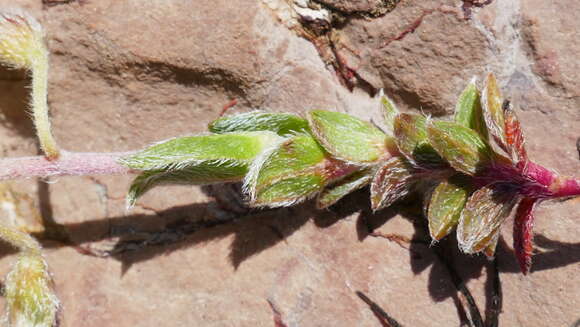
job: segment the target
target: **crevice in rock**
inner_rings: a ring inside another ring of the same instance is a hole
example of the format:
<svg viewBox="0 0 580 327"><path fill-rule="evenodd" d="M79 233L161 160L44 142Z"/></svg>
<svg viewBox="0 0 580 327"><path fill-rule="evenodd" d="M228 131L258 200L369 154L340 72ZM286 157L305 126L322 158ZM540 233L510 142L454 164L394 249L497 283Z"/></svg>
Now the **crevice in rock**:
<svg viewBox="0 0 580 327"><path fill-rule="evenodd" d="M376 6L367 10L355 10L357 9L349 10L346 8L342 8L337 5L334 1L328 0L311 0L314 2L333 12L333 13L341 15L345 17L351 17L374 18L381 17L395 9L397 5L401 0L383 0Z"/></svg>
<svg viewBox="0 0 580 327"><path fill-rule="evenodd" d="M462 0L462 8L465 18L466 19L470 19L472 15L472 9L475 8L482 8L493 3L493 0Z"/></svg>
<svg viewBox="0 0 580 327"><path fill-rule="evenodd" d="M86 4L88 0L42 0L42 3L44 7L50 7L75 3L80 3L78 4L82 5Z"/></svg>

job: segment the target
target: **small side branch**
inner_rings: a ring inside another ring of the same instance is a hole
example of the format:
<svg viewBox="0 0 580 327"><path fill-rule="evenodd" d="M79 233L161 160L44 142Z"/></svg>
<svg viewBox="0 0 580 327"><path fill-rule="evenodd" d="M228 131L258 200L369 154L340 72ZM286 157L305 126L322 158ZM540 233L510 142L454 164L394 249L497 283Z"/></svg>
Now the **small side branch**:
<svg viewBox="0 0 580 327"><path fill-rule="evenodd" d="M118 159L131 153L83 153L67 152L63 151L57 160L48 160L43 156L11 158L0 159L0 181L22 178L31 178L35 177L44 178L60 176L106 175L120 175L130 173L132 170L118 163Z"/></svg>

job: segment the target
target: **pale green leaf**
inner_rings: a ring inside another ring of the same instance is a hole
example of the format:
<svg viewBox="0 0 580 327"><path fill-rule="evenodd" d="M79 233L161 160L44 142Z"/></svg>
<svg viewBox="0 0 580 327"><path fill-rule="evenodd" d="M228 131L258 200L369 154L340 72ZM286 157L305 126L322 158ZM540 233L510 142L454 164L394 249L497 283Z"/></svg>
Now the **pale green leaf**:
<svg viewBox="0 0 580 327"><path fill-rule="evenodd" d="M271 131L281 135L285 135L309 131L308 122L304 119L292 114L284 113L271 113L260 111L254 111L252 112L239 114L220 118L210 123L208 127L211 132L220 134L229 132L252 131Z"/></svg>
<svg viewBox="0 0 580 327"><path fill-rule="evenodd" d="M383 94L381 94L380 97L380 101L382 110L387 131L389 133L392 135L394 134L394 125L395 119L400 112L399 111L395 104L390 98ZM381 92L382 93L382 89Z"/></svg>
<svg viewBox="0 0 580 327"><path fill-rule="evenodd" d="M431 194L427 213L430 233L433 240L439 240L448 235L458 222L468 196L470 190L470 186L465 179L458 175L456 175L438 184Z"/></svg>
<svg viewBox="0 0 580 327"><path fill-rule="evenodd" d="M437 152L433 148L429 142L426 130L426 118L420 115L406 114L397 115L394 122L394 133L399 151L410 161L422 166L437 167L443 164L443 161Z"/></svg>
<svg viewBox="0 0 580 327"><path fill-rule="evenodd" d="M317 139L329 153L338 159L357 164L369 164L374 163L388 154L387 147L388 142L385 134L376 127L369 123L344 113L316 110L309 113L309 118L310 126Z"/></svg>
<svg viewBox="0 0 580 327"><path fill-rule="evenodd" d="M120 160L121 163L133 169L142 170L172 170L198 162L217 161L226 161L249 162L267 147L281 140L280 136L267 131L259 132L244 132L194 136L176 138L161 142Z"/></svg>
<svg viewBox="0 0 580 327"><path fill-rule="evenodd" d="M246 178L244 187L251 194L251 206L267 206L271 207L288 206L309 198L315 195L334 179L342 177L349 172L345 164L330 158L329 154L321 147L310 134L298 134L288 139L269 151L262 154L253 164Z"/></svg>
<svg viewBox="0 0 580 327"><path fill-rule="evenodd" d="M455 110L455 121L459 124L472 129L478 132L482 138L487 140L487 131L481 105L481 99L479 91L476 85L476 80L474 77L464 90L458 99Z"/></svg>
<svg viewBox="0 0 580 327"><path fill-rule="evenodd" d="M373 168L367 168L355 172L331 185L322 191L319 195L317 201L317 206L320 210L326 208L334 204L347 195L369 184L372 178L374 170Z"/></svg>
<svg viewBox="0 0 580 327"><path fill-rule="evenodd" d="M480 137L478 133L471 129L452 122L437 121L439 122L432 122L427 128L429 140L432 146L452 167L460 172L470 175L474 174L481 169L486 167L491 161L494 155L490 146Z"/></svg>

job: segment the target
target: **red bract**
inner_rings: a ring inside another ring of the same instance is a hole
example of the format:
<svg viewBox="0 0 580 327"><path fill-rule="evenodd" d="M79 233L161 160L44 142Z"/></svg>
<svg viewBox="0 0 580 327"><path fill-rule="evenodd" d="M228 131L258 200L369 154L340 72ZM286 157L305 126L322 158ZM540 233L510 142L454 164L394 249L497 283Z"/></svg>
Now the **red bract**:
<svg viewBox="0 0 580 327"><path fill-rule="evenodd" d="M509 101L503 101L495 77L489 73L481 95L473 79L460 96L456 107L455 122L438 122L429 120L425 124L429 145L460 175L471 177L471 182L458 184L443 181L432 191L427 212L431 234L436 241L448 234L453 224L457 224L457 237L460 249L467 253L484 253L489 256L493 256L500 227L509 216L513 208L517 206L514 228L514 249L523 273L528 274L531 265L533 214L534 207L543 200L580 195L580 181L562 176L529 160L525 145L525 139L518 118ZM396 134L401 152L406 149L402 145L414 144L413 151L407 150L407 156L416 157L417 144L421 141L421 133ZM420 125L415 124L404 131L412 131ZM433 179L436 172L430 171Z"/></svg>
<svg viewBox="0 0 580 327"><path fill-rule="evenodd" d="M484 109L492 112L484 112L485 117L494 117L486 120L488 129L494 135L493 140L498 143L499 147L507 152L509 159L498 154L495 161L479 175L474 176L477 186L494 185L496 190L502 197L509 194L519 200L514 223L514 250L521 269L525 275L530 271L531 263L534 216L532 211L541 200L580 195L580 180L561 176L550 170L529 160L525 146L525 139L518 119L509 102L504 101L502 112L484 104ZM496 80L492 77L488 77L488 86L484 92L489 90L489 85L494 86ZM504 122L503 130L499 129L497 122ZM496 99L500 97L497 90L492 92ZM490 79L494 83L489 83Z"/></svg>

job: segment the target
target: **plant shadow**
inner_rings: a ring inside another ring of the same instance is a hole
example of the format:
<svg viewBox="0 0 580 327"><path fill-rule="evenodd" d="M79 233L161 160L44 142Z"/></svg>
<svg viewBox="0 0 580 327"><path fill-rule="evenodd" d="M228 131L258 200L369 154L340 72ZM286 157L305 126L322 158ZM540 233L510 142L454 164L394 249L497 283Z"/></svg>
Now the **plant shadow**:
<svg viewBox="0 0 580 327"><path fill-rule="evenodd" d="M452 298L457 308L460 321L466 325L483 326L497 326L497 317L501 311L501 286L498 273L520 273L511 248L500 238L495 262L491 262L481 256L468 256L460 252L453 234L435 244L431 243L421 208L417 207L417 198L412 196L408 199L397 203L390 208L373 213L368 202L368 190L361 190L349 195L328 210L317 210L311 201L289 208L238 211L226 219L205 220L209 206L219 206L219 201L174 207L152 214L137 214L63 225L70 238L68 242L56 241L45 235L37 235L48 249L74 245L83 254L111 257L122 262L124 273L133 265L178 250L233 236L229 259L236 269L248 259L282 242L311 220L318 227L324 229L349 216L358 215L356 223L356 233L361 242L374 235L374 231L391 219L407 219L414 225L414 236L410 239L389 239L389 241L404 242L409 250L409 263L413 274L419 274L429 268L428 290L433 300L437 302ZM535 255L533 271L549 270L580 262L580 243L564 243L552 240L537 234L534 242L545 250ZM481 278L483 273L486 277L485 288L485 325L475 303L470 304L470 294L465 285L471 280ZM113 239L113 245L104 252L93 252L87 245ZM138 226L155 225L160 219L168 222L163 229L151 231L139 230ZM15 252L7 247L0 247L0 256Z"/></svg>

